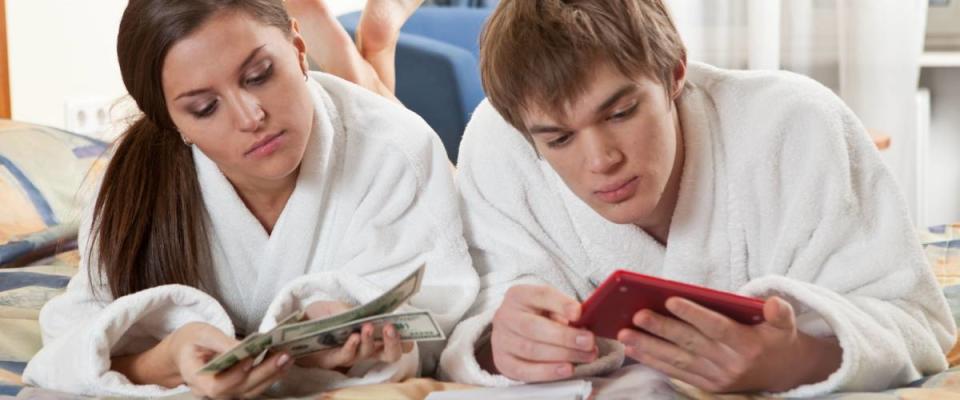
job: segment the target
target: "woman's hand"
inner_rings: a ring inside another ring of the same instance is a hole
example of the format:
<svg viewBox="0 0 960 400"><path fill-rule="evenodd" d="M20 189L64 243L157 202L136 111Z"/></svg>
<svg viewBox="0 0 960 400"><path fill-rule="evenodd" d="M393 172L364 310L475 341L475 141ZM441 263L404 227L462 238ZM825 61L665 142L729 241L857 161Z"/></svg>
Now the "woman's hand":
<svg viewBox="0 0 960 400"><path fill-rule="evenodd" d="M772 296L765 303L763 309L766 322L752 326L744 325L686 299L672 298L667 301L666 307L676 318L663 316L649 310L642 310L634 315L633 322L641 330L625 329L618 333L618 339L627 346L627 355L674 378L711 392L785 391L803 384L822 381L840 366L842 351L835 339L818 339L799 332L796 327L794 311L788 302Z"/></svg>
<svg viewBox="0 0 960 400"><path fill-rule="evenodd" d="M508 290L501 305L493 318L489 354L477 354L484 368L524 382L551 381L568 378L573 374L573 364L593 362L597 357L598 353L593 335L590 331L569 327L569 322L578 319L580 314L580 303L550 286L517 285Z"/></svg>
<svg viewBox="0 0 960 400"><path fill-rule="evenodd" d="M239 342L211 325L203 323L190 323L180 328L166 338L158 347L165 346L170 359L180 373L184 383L190 387L193 394L199 397L220 398L254 398L261 394L284 375L292 363L290 357L285 353L273 354L256 367L253 366L254 359L249 358L226 370L215 374L201 373L200 369L218 354L228 351Z"/></svg>
<svg viewBox="0 0 960 400"><path fill-rule="evenodd" d="M248 359L218 374L200 373L201 368L218 354L228 351L240 342L226 335L218 329L206 323L195 322L184 325L166 337L154 347L142 353L113 357L111 361L111 368L127 377L134 384L152 384L172 388L186 383L196 396L214 398L253 398L259 395L281 378L292 363L286 354L275 354L256 367L252 367L253 359Z"/></svg>
<svg viewBox="0 0 960 400"><path fill-rule="evenodd" d="M382 342L375 341L373 337L375 327L371 324L365 324L359 333L352 334L343 346L310 354L296 360L297 366L328 369L348 368L363 360L372 359L388 363L396 362L405 353L411 351L413 347L412 343L401 343L395 327L391 325L387 325L382 328ZM308 319L318 319L337 314L348 310L353 307L346 303L322 301L310 304L304 311Z"/></svg>

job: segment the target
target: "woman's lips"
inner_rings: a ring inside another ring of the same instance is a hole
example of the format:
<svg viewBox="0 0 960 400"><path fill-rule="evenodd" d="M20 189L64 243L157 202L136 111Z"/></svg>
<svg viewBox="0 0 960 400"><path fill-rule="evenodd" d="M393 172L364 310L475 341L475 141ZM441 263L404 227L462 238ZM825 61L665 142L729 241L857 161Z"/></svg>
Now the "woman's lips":
<svg viewBox="0 0 960 400"><path fill-rule="evenodd" d="M254 144L244 155L246 157L258 158L267 156L275 152L281 146L286 131L285 130L276 134L269 136Z"/></svg>
<svg viewBox="0 0 960 400"><path fill-rule="evenodd" d="M633 196L637 190L638 177L635 176L623 182L608 186L600 190L594 192L603 202L614 204L619 203Z"/></svg>

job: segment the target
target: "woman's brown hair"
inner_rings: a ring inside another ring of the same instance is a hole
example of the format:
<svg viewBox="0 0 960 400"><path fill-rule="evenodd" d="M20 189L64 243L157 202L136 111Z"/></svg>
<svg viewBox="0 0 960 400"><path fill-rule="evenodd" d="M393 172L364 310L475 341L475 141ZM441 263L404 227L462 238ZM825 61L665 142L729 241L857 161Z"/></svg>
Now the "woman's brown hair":
<svg viewBox="0 0 960 400"><path fill-rule="evenodd" d="M243 12L266 25L291 33L290 19L281 0L130 0L121 20L117 48L120 70L126 89L143 113L122 135L107 168L94 208L89 257L96 248L99 259L91 259L91 278L97 269L115 298L164 284L182 284L204 289L211 273L212 259L207 231L207 219L191 149L183 141L168 112L162 88L162 71L165 57L172 46L196 30L218 12Z"/></svg>

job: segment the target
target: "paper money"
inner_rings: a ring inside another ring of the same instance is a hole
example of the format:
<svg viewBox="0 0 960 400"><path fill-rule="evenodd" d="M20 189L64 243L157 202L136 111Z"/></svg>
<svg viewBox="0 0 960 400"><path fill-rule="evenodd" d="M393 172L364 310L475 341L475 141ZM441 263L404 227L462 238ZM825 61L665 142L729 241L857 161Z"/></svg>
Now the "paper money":
<svg viewBox="0 0 960 400"><path fill-rule="evenodd" d="M303 311L297 311L280 320L277 326L267 333L254 333L246 338L233 348L219 355L210 361L201 369L200 373L216 373L229 368L241 361L252 356L256 359L255 364L260 362L265 354L275 342L278 329L286 325L298 322L303 316Z"/></svg>
<svg viewBox="0 0 960 400"><path fill-rule="evenodd" d="M363 325L370 323L374 326L373 340L382 340L382 333L383 327L389 324L393 324L401 341L421 341L444 340L445 336L430 313L425 311L374 316L342 325L328 328L306 337L278 345L274 349L278 351L287 351L294 359L314 352L342 346L349 338L351 334L360 332Z"/></svg>
<svg viewBox="0 0 960 400"><path fill-rule="evenodd" d="M419 268L376 299L363 305L323 319L298 322L304 317L301 310L283 319L269 332L252 334L235 347L219 355L210 361L201 369L201 373L217 373L229 368L247 358L254 357L256 363L263 360L267 351L278 345L313 336L332 327L340 327L351 322L374 316L383 316L395 310L419 291L423 277L425 266Z"/></svg>
<svg viewBox="0 0 960 400"><path fill-rule="evenodd" d="M353 321L377 315L387 314L393 311L419 291L424 272L424 265L419 268L385 293L372 301L360 306L323 319L306 321L284 327L280 329L278 345L309 336L331 327L338 326Z"/></svg>

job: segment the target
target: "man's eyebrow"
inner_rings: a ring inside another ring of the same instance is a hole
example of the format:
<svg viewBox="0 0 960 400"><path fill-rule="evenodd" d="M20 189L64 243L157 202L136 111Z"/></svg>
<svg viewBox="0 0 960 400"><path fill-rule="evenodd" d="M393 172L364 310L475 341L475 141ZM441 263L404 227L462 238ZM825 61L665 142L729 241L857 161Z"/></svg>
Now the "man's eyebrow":
<svg viewBox="0 0 960 400"><path fill-rule="evenodd" d="M261 45L252 51L243 62L237 71L241 71L247 67L266 45ZM201 89L196 89L185 92L177 96L174 100L179 100L180 98L192 96L206 92L210 90L209 88L199 88Z"/></svg>
<svg viewBox="0 0 960 400"><path fill-rule="evenodd" d="M554 126L534 125L528 129L529 133L532 135L538 134L553 133L562 132L563 130L562 128Z"/></svg>
<svg viewBox="0 0 960 400"><path fill-rule="evenodd" d="M623 86L616 91L599 106L597 108L595 112L597 114L601 114L610 108L625 96L635 93L639 90L638 85L631 83ZM527 129L530 135L552 133L557 133L565 130L561 127L545 125L534 125Z"/></svg>
<svg viewBox="0 0 960 400"><path fill-rule="evenodd" d="M636 93L639 89L636 84L631 83L623 86L619 89L599 106L596 108L595 113L599 114L604 112L609 109L621 99L626 96L630 94Z"/></svg>

